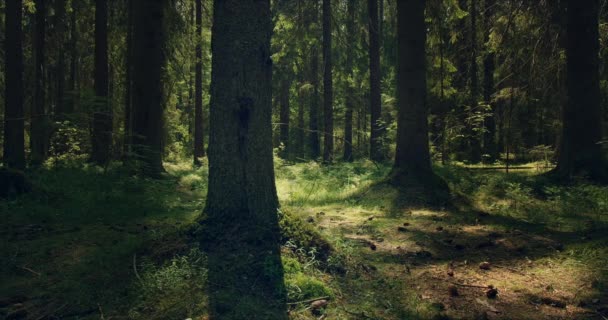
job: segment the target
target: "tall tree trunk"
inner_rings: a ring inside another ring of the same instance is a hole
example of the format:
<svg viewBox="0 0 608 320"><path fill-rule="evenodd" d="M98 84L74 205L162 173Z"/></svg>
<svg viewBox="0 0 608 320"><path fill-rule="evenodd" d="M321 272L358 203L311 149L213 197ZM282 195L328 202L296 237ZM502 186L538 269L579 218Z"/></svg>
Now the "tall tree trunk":
<svg viewBox="0 0 608 320"><path fill-rule="evenodd" d="M133 0L127 0L127 24L126 39L125 44L126 48L125 63L125 80L124 113L124 146L123 151L125 160L130 158L132 151L132 133L133 121L132 98L132 86L133 42Z"/></svg>
<svg viewBox="0 0 608 320"><path fill-rule="evenodd" d="M138 58L133 60L133 149L135 158L140 161L139 168L144 174L153 177L158 177L164 170L162 164L162 118L163 114L162 101L163 86L161 84L161 72L165 61L163 51L165 40L163 32L164 10L167 0L152 1L142 0L134 0L133 56Z"/></svg>
<svg viewBox="0 0 608 320"><path fill-rule="evenodd" d="M65 110L67 114L71 114L75 111L79 94L78 93L77 77L78 71L78 43L77 16L78 6L76 0L71 2L72 7L72 11L70 17L70 41L69 45L70 51L70 77L68 87L68 91L70 92L71 96Z"/></svg>
<svg viewBox="0 0 608 320"><path fill-rule="evenodd" d="M567 63L567 79L568 99L563 111L563 135L556 173L563 178L569 178L575 175L582 175L598 181L605 181L608 177L608 165L602 154L600 143L602 139L602 116L600 102L599 69L599 33L598 28L599 0L580 1L574 0L569 0L567 14L567 45L566 49Z"/></svg>
<svg viewBox="0 0 608 320"><path fill-rule="evenodd" d="M290 147L289 142L290 113L290 95L290 81L287 79L282 79L280 87L279 98L280 113L279 118L280 123L279 126L280 130L279 135L279 142L284 149L282 153L282 157L286 158L288 156Z"/></svg>
<svg viewBox="0 0 608 320"><path fill-rule="evenodd" d="M378 0L368 0L369 30L369 57L370 61L369 65L370 69L370 126L371 130L370 139L370 159L374 161L380 161L384 160L384 149L382 145L383 137L383 125L381 122L381 99L380 76L380 58L379 35L378 12Z"/></svg>
<svg viewBox="0 0 608 320"><path fill-rule="evenodd" d="M305 143L304 141L305 115L306 95L301 88L298 92L298 105L297 128L295 136L295 147L296 151L295 153L299 158L304 159L304 147ZM304 79L302 71L299 76L301 77L299 82L300 88L304 83Z"/></svg>
<svg viewBox="0 0 608 320"><path fill-rule="evenodd" d="M324 99L323 98L324 132L324 139L323 162L329 163L333 161L334 154L333 110L333 92L332 61L332 46L331 13L331 0L323 0L323 50L324 74L323 81L324 89L323 93Z"/></svg>
<svg viewBox="0 0 608 320"><path fill-rule="evenodd" d="M319 128L319 103L320 99L319 94L319 69L318 71L319 54L316 45L313 45L311 55L311 81L313 88L313 93L310 101L309 124L310 140L311 158L315 159L319 158L321 154Z"/></svg>
<svg viewBox="0 0 608 320"><path fill-rule="evenodd" d="M495 55L489 46L490 34L494 12L495 0L485 0L484 21L484 27L485 33L484 38L485 46L484 69L484 80L483 89L484 101L489 107L490 116L486 118L483 143L484 147L484 153L489 156L489 161L495 161L498 157L498 152L496 140L496 109L492 101L492 96L494 93L494 82L495 60Z"/></svg>
<svg viewBox="0 0 608 320"><path fill-rule="evenodd" d="M66 36L65 32L66 20L66 0L56 0L55 4L56 24L56 38L59 44L57 51L56 90L56 103L55 116L62 120L65 116L66 110L66 102L64 97L65 93L65 70L66 66L65 59L65 52L64 48L66 44Z"/></svg>
<svg viewBox="0 0 608 320"><path fill-rule="evenodd" d="M202 0L196 0L196 44L195 87L195 106L194 147L194 161L195 165L200 165L200 161L199 159L205 156L204 139L202 91L202 11Z"/></svg>
<svg viewBox="0 0 608 320"><path fill-rule="evenodd" d="M95 19L95 54L94 83L96 99L93 116L92 146L91 161L100 165L106 165L110 160L110 154L112 138L112 112L108 98L108 29L108 5L107 0L96 0Z"/></svg>
<svg viewBox="0 0 608 320"><path fill-rule="evenodd" d="M6 34L5 43L5 99L4 122L4 155L3 162L6 167L15 168L21 170L25 169L24 136L24 109L23 102L24 98L23 67L22 24L22 9L23 5L22 0L7 0L6 4L5 27Z"/></svg>
<svg viewBox="0 0 608 320"><path fill-rule="evenodd" d="M348 1L347 6L347 17L346 34L347 38L346 61L345 68L348 73L348 81L346 81L345 100L346 108L345 112L344 141L344 153L343 157L344 161L353 161L353 120L354 100L353 79L354 75L353 68L354 45L356 40L355 35L355 1Z"/></svg>
<svg viewBox="0 0 608 320"><path fill-rule="evenodd" d="M425 9L425 0L403 0L397 2L398 28L398 46L397 89L398 118L397 141L395 161L392 173L392 181L398 185L414 188L422 188L425 193L436 193L445 191L446 186L432 171L429 147L428 128L428 118L426 67L426 29L424 13Z"/></svg>
<svg viewBox="0 0 608 320"><path fill-rule="evenodd" d="M286 299L280 255L278 217L278 201L275 186L272 145L272 66L270 47L272 24L269 0L215 0L212 34L212 59L209 156L209 187L205 211L207 218L204 222L209 228L203 235L210 238L203 242L207 249L209 273L208 280L211 319L241 319L250 315L252 305L258 312L255 317L261 319L287 319ZM259 279L259 281L246 282L242 279Z"/></svg>
<svg viewBox="0 0 608 320"><path fill-rule="evenodd" d="M478 13L477 6L477 0L470 0L469 17L470 15L470 62L469 69L470 91L469 103L470 109L469 114L470 122L468 125L468 130L470 149L470 159L472 163L479 163L481 160L481 136L480 131L476 130L478 125L477 120L472 120L477 118L478 107L479 85L477 59L477 50L478 46L477 41L477 17Z"/></svg>
<svg viewBox="0 0 608 320"><path fill-rule="evenodd" d="M34 76L34 95L31 124L30 142L31 154L31 163L35 166L41 165L47 159L47 135L48 131L47 126L48 124L45 103L45 44L46 4L44 0L35 0L36 9L34 27L34 65L35 69Z"/></svg>

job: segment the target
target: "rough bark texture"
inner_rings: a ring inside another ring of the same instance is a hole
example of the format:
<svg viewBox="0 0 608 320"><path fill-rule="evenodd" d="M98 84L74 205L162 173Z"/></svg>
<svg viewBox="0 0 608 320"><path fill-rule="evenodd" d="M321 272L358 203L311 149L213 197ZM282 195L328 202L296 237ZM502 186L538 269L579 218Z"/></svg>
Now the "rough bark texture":
<svg viewBox="0 0 608 320"><path fill-rule="evenodd" d="M100 165L104 165L108 163L110 159L110 153L112 138L112 111L110 107L108 96L108 28L107 24L108 20L108 5L107 0L96 0L95 19L95 54L94 83L96 99L93 116L92 147L91 161Z"/></svg>
<svg viewBox="0 0 608 320"><path fill-rule="evenodd" d="M272 26L269 0L215 0L212 34L212 68L211 83L209 161L209 187L205 212L208 218L201 221L208 226L208 232L202 234L208 238L203 244L207 249L209 264L209 298L212 319L248 319L254 315L259 319L287 319L286 300L280 255L278 219L277 213L278 205L274 177L271 122L272 112L272 62L270 56L270 41ZM257 280L243 282L244 278ZM251 308L258 310L253 314Z"/></svg>
<svg viewBox="0 0 608 320"><path fill-rule="evenodd" d="M397 2L398 28L398 49L397 86L398 124L396 153L394 167L392 173L392 182L416 192L421 191L426 195L445 191L445 184L432 172L428 135L428 118L425 44L426 46L426 27L424 18L425 0L402 0ZM436 199L427 199L432 201Z"/></svg>
<svg viewBox="0 0 608 320"><path fill-rule="evenodd" d="M196 0L195 8L196 22L196 48L195 83L195 87L194 138L194 162L197 166L201 164L199 159L205 156L204 138L203 115L202 90L202 10L202 0Z"/></svg>
<svg viewBox="0 0 608 320"><path fill-rule="evenodd" d="M345 68L348 73L349 81L346 82L345 97L345 108L346 106L344 124L344 147L343 161L353 161L353 121L354 99L354 92L352 83L354 74L353 69L353 63L354 45L356 40L355 35L355 2L350 0L347 4L347 15L346 36L348 37L346 41L347 48Z"/></svg>
<svg viewBox="0 0 608 320"><path fill-rule="evenodd" d="M163 55L164 37L163 30L164 10L167 0L152 1L142 0L134 0L134 16L133 55L138 58L133 60L133 147L135 159L139 162L139 169L148 176L157 177L164 171L162 164L162 118L163 114L162 99L161 70L165 60Z"/></svg>
<svg viewBox="0 0 608 320"><path fill-rule="evenodd" d="M496 108L492 101L492 96L494 91L495 54L488 48L489 44L490 29L492 25L492 20L494 16L493 12L494 10L495 0L485 0L484 23L484 41L486 45L484 60L484 75L483 94L485 103L490 106L490 116L485 119L485 127L483 143L484 149L484 154L489 156L488 160L492 162L498 158L498 152L496 140L496 123L495 119L496 115Z"/></svg>
<svg viewBox="0 0 608 320"><path fill-rule="evenodd" d="M566 49L567 61L567 79L568 99L563 111L563 134L561 148L556 172L563 178L569 178L575 175L584 175L596 180L601 180L605 181L607 177L607 164L602 155L601 147L599 143L602 139L602 131L599 77L599 35L598 26L599 0L580 1L576 0L568 0L567 45Z"/></svg>
<svg viewBox="0 0 608 320"><path fill-rule="evenodd" d="M30 140L31 156L31 164L35 166L41 165L47 158L48 145L46 136L48 123L45 105L45 55L45 40L46 8L44 0L35 0L36 12L34 19L34 82L34 95L32 112Z"/></svg>
<svg viewBox="0 0 608 320"><path fill-rule="evenodd" d="M309 122L310 144L311 158L315 159L319 158L321 154L319 128L319 103L320 99L319 94L319 75L318 65L319 57L318 50L314 44L313 46L311 56L311 81L313 88L313 93L310 102Z"/></svg>
<svg viewBox="0 0 608 320"><path fill-rule="evenodd" d="M280 130L279 135L279 142L283 147L282 157L286 158L288 156L290 147L289 142L290 118L290 81L287 79L283 79L280 86L279 99L280 110L279 121L280 122L279 126Z"/></svg>
<svg viewBox="0 0 608 320"><path fill-rule="evenodd" d="M323 83L324 89L323 93L324 97L323 101L324 123L324 139L323 162L332 162L334 157L333 116L333 88L332 65L332 49L331 14L331 0L323 0L323 54L324 70Z"/></svg>
<svg viewBox="0 0 608 320"><path fill-rule="evenodd" d="M5 99L4 122L4 155L3 162L6 167L13 168L21 170L25 168L24 139L24 109L23 102L24 98L23 69L22 24L22 0L7 0L6 4L5 31L6 29L5 48Z"/></svg>
<svg viewBox="0 0 608 320"><path fill-rule="evenodd" d="M370 126L371 130L370 139L370 159L374 161L380 161L384 160L384 149L382 145L383 137L383 126L381 122L381 103L380 72L380 49L379 34L378 11L378 0L368 0L369 30L369 55L370 61L369 65L370 71Z"/></svg>

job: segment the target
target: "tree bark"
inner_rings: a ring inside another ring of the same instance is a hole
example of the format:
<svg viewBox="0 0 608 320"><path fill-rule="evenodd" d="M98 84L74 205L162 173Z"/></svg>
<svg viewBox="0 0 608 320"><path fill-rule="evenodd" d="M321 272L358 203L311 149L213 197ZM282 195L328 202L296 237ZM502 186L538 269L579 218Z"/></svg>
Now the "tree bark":
<svg viewBox="0 0 608 320"><path fill-rule="evenodd" d="M498 158L498 152L496 138L496 109L492 101L492 96L494 91L495 53L489 48L490 32L492 24L492 20L494 16L494 12L495 0L485 0L484 23L484 31L485 29L484 41L486 46L485 50L484 65L484 80L483 89L484 101L489 107L490 116L485 119L485 127L483 143L484 149L484 153L490 156L488 160L492 162Z"/></svg>
<svg viewBox="0 0 608 320"><path fill-rule="evenodd" d="M324 139L323 162L328 163L332 162L334 157L334 146L333 113L333 98L332 53L331 7L331 0L323 0L323 52L324 72L323 83L324 89L323 93L324 97L323 101L324 123Z"/></svg>
<svg viewBox="0 0 608 320"><path fill-rule="evenodd" d="M162 164L162 120L163 116L161 74L165 59L163 53L165 40L163 32L164 20L164 8L167 4L167 0L152 1L142 0L134 0L134 14L133 55L138 58L133 60L133 148L135 159L139 161L138 166L140 171L146 175L153 177L159 177L164 170Z"/></svg>
<svg viewBox="0 0 608 320"><path fill-rule="evenodd" d="M398 106L398 116L397 141L395 161L392 173L392 181L398 185L414 188L422 187L424 193L436 193L445 191L446 187L444 182L434 175L431 165L428 132L428 118L426 67L426 27L424 18L425 0L403 0L397 2L398 28L397 102Z"/></svg>
<svg viewBox="0 0 608 320"><path fill-rule="evenodd" d="M30 142L31 156L30 160L32 165L37 166L41 165L47 158L48 145L46 136L48 132L47 128L48 124L45 102L45 44L46 4L44 0L35 0L36 11L34 21L34 65L35 69L34 76L34 95L31 124Z"/></svg>
<svg viewBox="0 0 608 320"><path fill-rule="evenodd" d="M290 83L288 79L282 79L280 87L279 97L280 113L279 118L280 123L279 126L280 130L279 135L279 142L282 146L284 148L281 155L284 159L288 157L290 145L289 144L290 115Z"/></svg>
<svg viewBox="0 0 608 320"><path fill-rule="evenodd" d="M475 119L479 110L478 105L479 88L478 71L477 58L478 54L477 33L477 17L478 13L477 6L477 0L470 0L469 17L470 15L470 59L469 72L470 88L469 107L470 105L469 115L470 119ZM482 157L481 150L481 135L476 126L478 125L475 120L468 124L469 145L470 151L470 161L473 163L479 163Z"/></svg>
<svg viewBox="0 0 608 320"><path fill-rule="evenodd" d="M127 0L127 22L126 29L127 27L125 46L126 46L125 65L125 80L124 115L124 145L123 147L124 159L129 159L132 153L133 117L132 99L133 66L132 68L133 60L133 9L134 11L133 0Z"/></svg>
<svg viewBox="0 0 608 320"><path fill-rule="evenodd" d="M65 67L66 69L65 56L66 36L65 32L66 20L66 0L56 0L55 4L56 26L56 38L59 44L57 55L56 90L56 103L55 116L59 119L65 118L66 109L65 92Z"/></svg>
<svg viewBox="0 0 608 320"><path fill-rule="evenodd" d="M348 1L347 6L347 17L346 34L347 38L346 61L345 68L348 74L348 78L346 82L345 103L346 110L345 110L344 143L344 148L343 161L353 161L353 121L354 99L353 79L354 75L353 68L354 45L356 40L355 35L355 1Z"/></svg>
<svg viewBox="0 0 608 320"><path fill-rule="evenodd" d="M321 154L319 128L319 102L320 98L319 93L319 69L318 71L319 54L316 45L313 45L311 55L311 81L313 88L313 92L310 103L309 122L310 144L311 154L311 158L315 159L319 158Z"/></svg>
<svg viewBox="0 0 608 320"><path fill-rule="evenodd" d="M371 130L370 139L370 159L374 161L384 161L384 149L382 144L383 138L383 125L381 122L381 108L380 67L380 49L379 34L378 11L378 0L368 0L369 30L369 57L370 61L369 65L370 69L370 126Z"/></svg>
<svg viewBox="0 0 608 320"><path fill-rule="evenodd" d="M196 10L195 8L196 16L196 47L195 84L195 103L194 138L194 161L195 165L200 165L200 161L199 159L205 156L204 137L202 94L202 48L202 0L196 0Z"/></svg>
<svg viewBox="0 0 608 320"><path fill-rule="evenodd" d="M574 176L586 176L597 181L604 181L608 178L606 161L603 157L600 142L602 138L602 118L600 102L599 69L599 23L598 19L599 11L599 0L591 0L583 2L575 0L569 0L567 14L567 43L566 47L567 67L567 81L568 99L563 111L563 135L556 172L560 177L568 179Z"/></svg>
<svg viewBox="0 0 608 320"><path fill-rule="evenodd" d="M111 106L108 99L108 48L108 5L107 0L96 0L95 19L95 54L94 83L96 99L93 116L92 145L91 161L99 165L106 165L110 160L110 156L112 140L112 113Z"/></svg>
<svg viewBox="0 0 608 320"><path fill-rule="evenodd" d="M272 145L272 65L270 47L272 24L269 0L215 0L212 34L212 57L209 156L209 186L205 212L208 218L202 222L208 226L207 240L202 244L207 248L209 272L208 281L211 319L241 319L251 317L251 305L258 311L254 317L262 319L287 319L286 300L280 256L278 218L278 200L275 186ZM243 281L243 279L258 279L258 281Z"/></svg>
<svg viewBox="0 0 608 320"><path fill-rule="evenodd" d="M70 77L68 86L68 90L71 95L69 103L66 106L66 113L70 114L74 112L76 108L79 95L78 90L79 90L77 82L78 82L78 46L77 48L78 41L77 18L77 13L78 9L77 2L72 1L72 11L70 17L70 41L69 45L70 49Z"/></svg>
<svg viewBox="0 0 608 320"><path fill-rule="evenodd" d="M21 170L25 169L24 136L24 108L23 104L24 100L23 66L22 13L22 9L23 5L22 0L7 0L6 4L5 29L6 33L5 44L5 99L4 122L4 153L3 162L6 167L13 168Z"/></svg>

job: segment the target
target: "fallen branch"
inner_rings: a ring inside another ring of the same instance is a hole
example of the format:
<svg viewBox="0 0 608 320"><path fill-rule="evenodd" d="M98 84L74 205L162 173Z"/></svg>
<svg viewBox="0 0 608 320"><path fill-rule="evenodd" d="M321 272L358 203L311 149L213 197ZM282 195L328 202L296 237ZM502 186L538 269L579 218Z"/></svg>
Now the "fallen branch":
<svg viewBox="0 0 608 320"><path fill-rule="evenodd" d="M19 268L23 270L27 271L39 277L42 275L42 274L33 270L29 268L24 266L20 266Z"/></svg>
<svg viewBox="0 0 608 320"><path fill-rule="evenodd" d="M287 305L295 305L305 303L310 303L321 300L327 300L330 298L327 296L323 297L319 297L317 298L300 301L295 302L287 303Z"/></svg>
<svg viewBox="0 0 608 320"><path fill-rule="evenodd" d="M134 273L136 277L139 281L141 283L143 283L143 281L139 274L137 269L136 258L136 253L134 253L133 258L133 267Z"/></svg>

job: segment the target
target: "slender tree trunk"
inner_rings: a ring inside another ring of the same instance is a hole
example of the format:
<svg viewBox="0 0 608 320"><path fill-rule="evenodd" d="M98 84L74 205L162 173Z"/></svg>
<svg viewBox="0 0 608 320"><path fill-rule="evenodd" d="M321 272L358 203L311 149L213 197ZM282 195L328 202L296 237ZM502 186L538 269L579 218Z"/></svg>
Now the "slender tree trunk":
<svg viewBox="0 0 608 320"><path fill-rule="evenodd" d="M329 163L333 161L334 157L334 141L333 118L333 99L332 54L331 6L331 0L323 0L323 49L324 75L323 79L324 91L323 107L324 117L324 139L323 162Z"/></svg>
<svg viewBox="0 0 608 320"><path fill-rule="evenodd" d="M24 108L23 103L24 99L23 66L22 13L22 9L23 5L22 0L7 0L6 4L5 27L6 32L5 45L5 99L4 122L4 155L3 162L6 167L13 168L21 170L25 169L24 136Z"/></svg>
<svg viewBox="0 0 608 320"><path fill-rule="evenodd" d="M371 130L370 139L370 159L374 161L380 161L384 160L384 149L382 144L383 138L383 125L381 122L381 103L380 72L380 53L378 13L378 0L368 0L369 30L370 86L370 126Z"/></svg>
<svg viewBox="0 0 608 320"><path fill-rule="evenodd" d="M47 135L48 131L47 126L48 124L45 103L45 62L46 4L44 0L35 0L36 11L34 20L34 65L35 69L34 76L35 80L34 89L34 95L31 124L30 142L31 154L31 161L32 165L37 166L41 165L47 158Z"/></svg>
<svg viewBox="0 0 608 320"><path fill-rule="evenodd" d="M165 62L163 51L165 40L163 32L164 10L167 0L152 1L142 0L134 0L133 56L138 58L133 60L133 150L136 159L140 161L139 169L145 174L152 177L159 177L164 170L162 164L162 119L163 115L162 100L163 87L161 83L162 68Z"/></svg>
<svg viewBox="0 0 608 320"><path fill-rule="evenodd" d="M354 98L354 91L352 83L352 78L354 77L353 66L354 45L356 40L355 35L355 12L356 10L354 1L347 1L347 23L346 28L347 38L346 61L345 68L348 73L349 80L346 83L345 98L346 102L344 136L344 153L343 157L344 161L353 161L353 120Z"/></svg>
<svg viewBox="0 0 608 320"><path fill-rule="evenodd" d="M112 112L108 98L108 32L108 5L107 0L96 0L95 21L95 58L94 81L96 100L93 116L92 149L91 161L100 165L106 165L110 160L110 153L112 141Z"/></svg>
<svg viewBox="0 0 608 320"><path fill-rule="evenodd" d="M319 121L319 103L320 99L319 94L319 69L318 71L319 54L316 45L313 44L311 56L311 81L313 88L313 94L310 102L309 123L311 158L315 159L319 158L321 154L319 128L320 130Z"/></svg>
<svg viewBox="0 0 608 320"><path fill-rule="evenodd" d="M64 48L66 44L65 26L66 26L66 0L56 0L55 4L56 24L56 38L59 44L57 56L56 89L56 107L55 116L62 120L65 116L66 110L66 102L64 97L65 93L65 71L66 67L65 58L65 53Z"/></svg>
<svg viewBox="0 0 608 320"><path fill-rule="evenodd" d="M133 121L132 98L132 84L133 44L133 0L127 0L127 27L126 37L125 76L124 119L124 147L123 151L124 155L124 159L129 159L132 152L132 135Z"/></svg>
<svg viewBox="0 0 608 320"><path fill-rule="evenodd" d="M287 79L282 79L280 87L279 98L280 112L279 119L280 123L279 126L280 130L279 137L279 142L283 147L282 157L287 158L290 152L289 138L290 116L290 81Z"/></svg>
<svg viewBox="0 0 608 320"><path fill-rule="evenodd" d="M78 64L78 46L77 13L78 9L77 2L72 1L72 11L70 17L70 41L69 45L70 51L70 77L69 81L68 90L71 95L69 103L66 106L66 113L69 114L73 113L75 111L79 94L78 93L79 88L77 84Z"/></svg>
<svg viewBox="0 0 608 320"><path fill-rule="evenodd" d="M298 90L298 110L297 125L298 127L296 131L295 138L295 143L296 155L300 158L304 159L304 147L305 143L304 140L305 120L305 116L306 94L302 90ZM299 83L301 88L304 83L304 79L302 76Z"/></svg>
<svg viewBox="0 0 608 320"><path fill-rule="evenodd" d="M599 33L598 28L599 0L580 1L574 0L568 0L568 6L567 45L566 49L567 63L567 79L568 99L563 111L563 135L556 173L563 178L569 178L576 175L582 175L598 181L606 181L608 177L608 165L602 154L600 143L602 139L602 113L600 104L599 67Z"/></svg>
<svg viewBox="0 0 608 320"><path fill-rule="evenodd" d="M272 24L269 0L246 1L240 0L215 0L212 36L212 59L209 158L209 184L206 209L209 239L203 243L207 248L209 273L208 280L211 319L240 319L251 316L249 308L254 305L257 311L255 317L261 319L287 319L286 299L280 255L278 218L277 214L278 202L275 186L272 145L272 66L270 47ZM257 281L243 281L243 279L260 279Z"/></svg>
<svg viewBox="0 0 608 320"><path fill-rule="evenodd" d="M477 51L478 47L477 40L477 17L478 13L477 6L477 0L470 0L470 8L469 12L470 18L470 63L469 67L470 91L469 103L470 107L469 115L470 119L476 119L476 115L478 111L479 82L478 78ZM477 119L468 124L468 130L470 149L470 159L472 163L479 163L482 157L481 150L481 134L477 129L478 124Z"/></svg>
<svg viewBox="0 0 608 320"><path fill-rule="evenodd" d="M200 161L199 159L205 156L204 137L202 95L202 18L202 0L196 0L196 46L195 87L195 121L194 131L195 129L194 138L194 161L195 165L200 165Z"/></svg>
<svg viewBox="0 0 608 320"><path fill-rule="evenodd" d="M495 0L485 0L484 25L485 34L484 39L486 50L485 48L484 67L484 80L483 89L484 101L490 108L489 112L490 116L486 118L485 122L484 141L484 153L489 155L489 160L494 162L498 157L498 152L496 140L496 109L492 101L492 96L494 91L495 53L489 48L490 30L492 23Z"/></svg>
<svg viewBox="0 0 608 320"><path fill-rule="evenodd" d="M392 174L392 181L401 186L416 188L422 187L425 193L436 193L445 191L446 186L432 171L429 147L428 128L428 118L426 67L426 29L424 13L425 9L425 0L403 0L397 2L398 28L398 46L397 89L398 118L397 141L395 161Z"/></svg>

